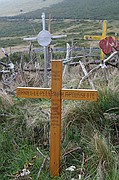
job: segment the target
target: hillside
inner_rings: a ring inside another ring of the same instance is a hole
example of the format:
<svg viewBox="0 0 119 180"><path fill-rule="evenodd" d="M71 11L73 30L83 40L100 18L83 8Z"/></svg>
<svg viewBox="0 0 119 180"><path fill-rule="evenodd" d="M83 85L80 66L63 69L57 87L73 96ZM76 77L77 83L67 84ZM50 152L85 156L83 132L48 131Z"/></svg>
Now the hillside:
<svg viewBox="0 0 119 180"><path fill-rule="evenodd" d="M69 36L65 39L59 39L56 44L56 40L52 40L52 44L60 47L60 46L64 47L66 44L66 42L71 43L72 39L72 33L74 33L74 42L79 46L90 46L90 42L84 41L83 38L84 35L89 34L93 35L94 34L100 35L102 27L102 21L96 21L96 19L102 20L107 19L108 23L108 35L114 35L115 33L119 34L119 12L118 14L119 1L117 0L112 1L108 0L102 1L103 0L96 1L98 0L73 0L75 1L67 0L54 1L52 2L62 2L51 6L44 9L37 10L27 13L21 12L21 14L16 16L8 17L0 17L0 36L1 40L0 43L0 47L7 47L20 46L20 45L24 46L23 37L34 36L42 29L41 15L43 11L45 11L47 19L50 12L52 18L51 25L51 34L63 34L65 33ZM0 2L2 5L6 2L11 2L11 5L15 0L0 0ZM21 4L24 2L28 3L29 2L34 2L31 0L23 0ZM48 30L48 18L46 21L46 27ZM17 0L15 4L20 3L20 0ZM34 5L37 4L37 0L35 0ZM47 3L52 1L46 0ZM7 10L7 6L3 9ZM26 7L24 3L24 8ZM37 5L36 8L40 6ZM41 0L38 1L41 2Z"/></svg>
<svg viewBox="0 0 119 180"><path fill-rule="evenodd" d="M58 3L64 1L62 0L37 0L33 1L35 0L21 0L23 1L19 0L0 0L0 16L12 16L25 13L28 12L29 12L39 9L46 7L49 7L50 5Z"/></svg>
<svg viewBox="0 0 119 180"><path fill-rule="evenodd" d="M63 0L63 2L50 6L52 7L46 8L46 10L45 8L46 13L51 13L54 18L71 18L88 19L114 19L118 20L119 18L119 0L104 0L106 1L100 0ZM22 16L20 17L35 18L39 18L41 14L41 12L45 9L41 9L39 10L38 10L25 14Z"/></svg>
<svg viewBox="0 0 119 180"><path fill-rule="evenodd" d="M19 15L19 18L24 18L22 17L31 18L41 18L41 14L44 9L47 14L51 13L54 18L70 18L89 19L114 19L118 20L119 19L119 15L118 11L119 7L119 0L104 0L106 1L100 0L53 0L54 1L50 0L21 0L0 0L0 17L7 16L14 16Z"/></svg>

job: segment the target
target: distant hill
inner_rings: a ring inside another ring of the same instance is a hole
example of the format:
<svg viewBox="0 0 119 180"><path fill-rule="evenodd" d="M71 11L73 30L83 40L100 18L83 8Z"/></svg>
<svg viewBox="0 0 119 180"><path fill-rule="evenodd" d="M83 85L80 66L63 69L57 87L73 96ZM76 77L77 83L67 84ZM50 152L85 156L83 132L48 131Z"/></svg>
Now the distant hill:
<svg viewBox="0 0 119 180"><path fill-rule="evenodd" d="M0 16L12 16L25 13L33 11L39 9L46 7L50 7L48 6L64 1L62 0L0 0Z"/></svg>
<svg viewBox="0 0 119 180"><path fill-rule="evenodd" d="M50 12L53 18L70 18L89 19L108 19L106 20L113 19L118 20L119 18L119 0L0 0L0 16L13 16L20 15L16 17L19 18L41 18L41 14L44 10L45 11L47 16Z"/></svg>
<svg viewBox="0 0 119 180"><path fill-rule="evenodd" d="M114 19L118 20L119 18L119 0L63 0L62 2L51 6L47 8L45 8L46 14L51 13L53 18L71 18L88 19ZM41 9L23 15L24 17L31 18L41 18L41 12L45 9Z"/></svg>

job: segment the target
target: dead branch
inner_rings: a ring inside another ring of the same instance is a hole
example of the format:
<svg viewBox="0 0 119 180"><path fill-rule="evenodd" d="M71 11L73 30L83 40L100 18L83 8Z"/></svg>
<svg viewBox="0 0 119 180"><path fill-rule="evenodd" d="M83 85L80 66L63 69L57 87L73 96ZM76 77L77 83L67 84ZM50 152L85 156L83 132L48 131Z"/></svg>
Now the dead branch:
<svg viewBox="0 0 119 180"><path fill-rule="evenodd" d="M37 180L39 179L40 175L41 172L44 166L47 159L47 157L45 157L40 168L37 176Z"/></svg>
<svg viewBox="0 0 119 180"><path fill-rule="evenodd" d="M69 152L65 152L62 157L67 156L69 154L73 153L74 151L81 150L81 147L77 147L73 149L68 151Z"/></svg>

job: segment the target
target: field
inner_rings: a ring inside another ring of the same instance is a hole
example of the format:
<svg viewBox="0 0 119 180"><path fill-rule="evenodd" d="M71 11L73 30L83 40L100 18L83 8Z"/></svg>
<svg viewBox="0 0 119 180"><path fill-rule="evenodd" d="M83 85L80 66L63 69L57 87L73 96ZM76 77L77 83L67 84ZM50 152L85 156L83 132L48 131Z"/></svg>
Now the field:
<svg viewBox="0 0 119 180"><path fill-rule="evenodd" d="M68 38L56 40L52 40L51 45L53 47L66 47L66 43L72 44L72 40L73 38L74 45L77 47L88 47L92 46L99 47L97 42L95 42L87 41L83 39L84 35L88 34L91 35L101 35L102 31L102 21L94 20L78 20L73 19L55 20L51 19L51 34L53 35L62 34L66 34ZM13 53L16 46L16 50L19 49L19 46L24 49L26 48L27 49L29 45L29 42L22 41L24 37L32 37L37 36L38 33L42 30L42 26L41 19L28 20L18 19L11 19L8 18L4 19L0 19L0 47L9 48L13 49ZM108 35L114 35L119 33L119 26L118 21L114 20L116 21L109 20L108 22L107 20L107 31ZM34 47L38 47L38 43L33 41ZM48 29L48 18L46 21L46 29Z"/></svg>

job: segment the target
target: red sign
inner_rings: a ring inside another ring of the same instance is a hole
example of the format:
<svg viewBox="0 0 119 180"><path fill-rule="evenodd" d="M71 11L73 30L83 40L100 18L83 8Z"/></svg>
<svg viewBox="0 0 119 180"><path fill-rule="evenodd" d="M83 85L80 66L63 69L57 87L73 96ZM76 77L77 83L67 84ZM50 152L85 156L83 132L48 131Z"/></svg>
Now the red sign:
<svg viewBox="0 0 119 180"><path fill-rule="evenodd" d="M112 51L113 53L113 48L117 50L119 50L119 44L115 42L113 38L110 36L109 37L105 37L107 38L101 40L99 43L100 48L102 49L103 53L107 55L111 53Z"/></svg>

